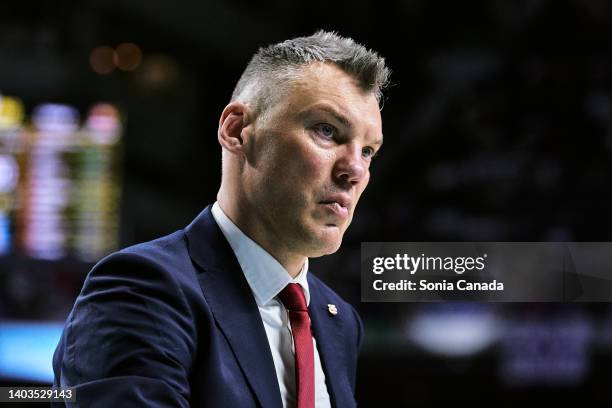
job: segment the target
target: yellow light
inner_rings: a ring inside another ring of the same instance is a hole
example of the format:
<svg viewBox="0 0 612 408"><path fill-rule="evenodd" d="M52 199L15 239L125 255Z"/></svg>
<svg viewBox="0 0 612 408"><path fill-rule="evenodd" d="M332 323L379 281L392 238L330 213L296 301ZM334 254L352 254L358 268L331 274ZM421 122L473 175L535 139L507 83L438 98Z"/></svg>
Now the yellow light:
<svg viewBox="0 0 612 408"><path fill-rule="evenodd" d="M24 110L23 103L19 100L15 98L10 97L6 97L0 96L0 127L12 127L21 124L23 120L24 116Z"/></svg>

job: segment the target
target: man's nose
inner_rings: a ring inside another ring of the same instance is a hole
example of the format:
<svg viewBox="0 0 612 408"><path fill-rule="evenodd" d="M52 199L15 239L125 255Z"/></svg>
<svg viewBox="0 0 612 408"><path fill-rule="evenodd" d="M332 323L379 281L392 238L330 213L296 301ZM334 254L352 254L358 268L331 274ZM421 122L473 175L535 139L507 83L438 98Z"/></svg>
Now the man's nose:
<svg viewBox="0 0 612 408"><path fill-rule="evenodd" d="M354 185L358 183L364 179L368 170L368 165L362 156L362 148L359 146L351 144L344 145L340 155L337 160L334 170L334 176L340 180L350 183Z"/></svg>

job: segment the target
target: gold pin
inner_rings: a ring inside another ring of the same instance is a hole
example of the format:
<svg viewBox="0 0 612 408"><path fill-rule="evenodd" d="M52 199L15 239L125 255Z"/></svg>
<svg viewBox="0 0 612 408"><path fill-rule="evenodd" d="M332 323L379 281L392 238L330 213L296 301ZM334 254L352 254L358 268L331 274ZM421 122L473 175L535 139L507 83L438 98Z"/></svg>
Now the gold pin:
<svg viewBox="0 0 612 408"><path fill-rule="evenodd" d="M328 310L331 315L337 315L338 313L338 311L336 305L332 304L328 304Z"/></svg>

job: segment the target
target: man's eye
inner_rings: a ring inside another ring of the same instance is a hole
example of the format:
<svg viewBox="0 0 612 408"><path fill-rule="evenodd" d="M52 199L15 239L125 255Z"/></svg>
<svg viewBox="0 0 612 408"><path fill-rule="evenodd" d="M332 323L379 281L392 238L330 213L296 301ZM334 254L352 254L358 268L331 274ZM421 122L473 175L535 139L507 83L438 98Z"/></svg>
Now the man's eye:
<svg viewBox="0 0 612 408"><path fill-rule="evenodd" d="M332 138L334 137L336 133L336 129L331 125L325 123L321 123L316 125L315 128L321 135L327 138Z"/></svg>
<svg viewBox="0 0 612 408"><path fill-rule="evenodd" d="M376 156L376 153L374 149L370 147L366 147L362 149L362 155L367 158L372 158Z"/></svg>

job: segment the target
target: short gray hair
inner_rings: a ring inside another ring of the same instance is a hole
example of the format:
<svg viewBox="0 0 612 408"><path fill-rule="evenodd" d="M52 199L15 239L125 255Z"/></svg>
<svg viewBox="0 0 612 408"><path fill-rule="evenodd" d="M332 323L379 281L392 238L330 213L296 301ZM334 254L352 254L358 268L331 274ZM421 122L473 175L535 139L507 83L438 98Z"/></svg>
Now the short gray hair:
<svg viewBox="0 0 612 408"><path fill-rule="evenodd" d="M366 48L352 39L341 36L334 32L328 32L321 30L310 36L295 38L279 43L260 48L250 61L237 84L232 95L232 101L238 100L245 103L250 103L257 114L263 112L269 107L275 104L279 91L287 80L294 79L298 76L303 67L316 62L332 62L356 80L362 90L372 92L380 104L382 97L382 92L389 82L390 70L385 64L385 60L375 52Z"/></svg>

